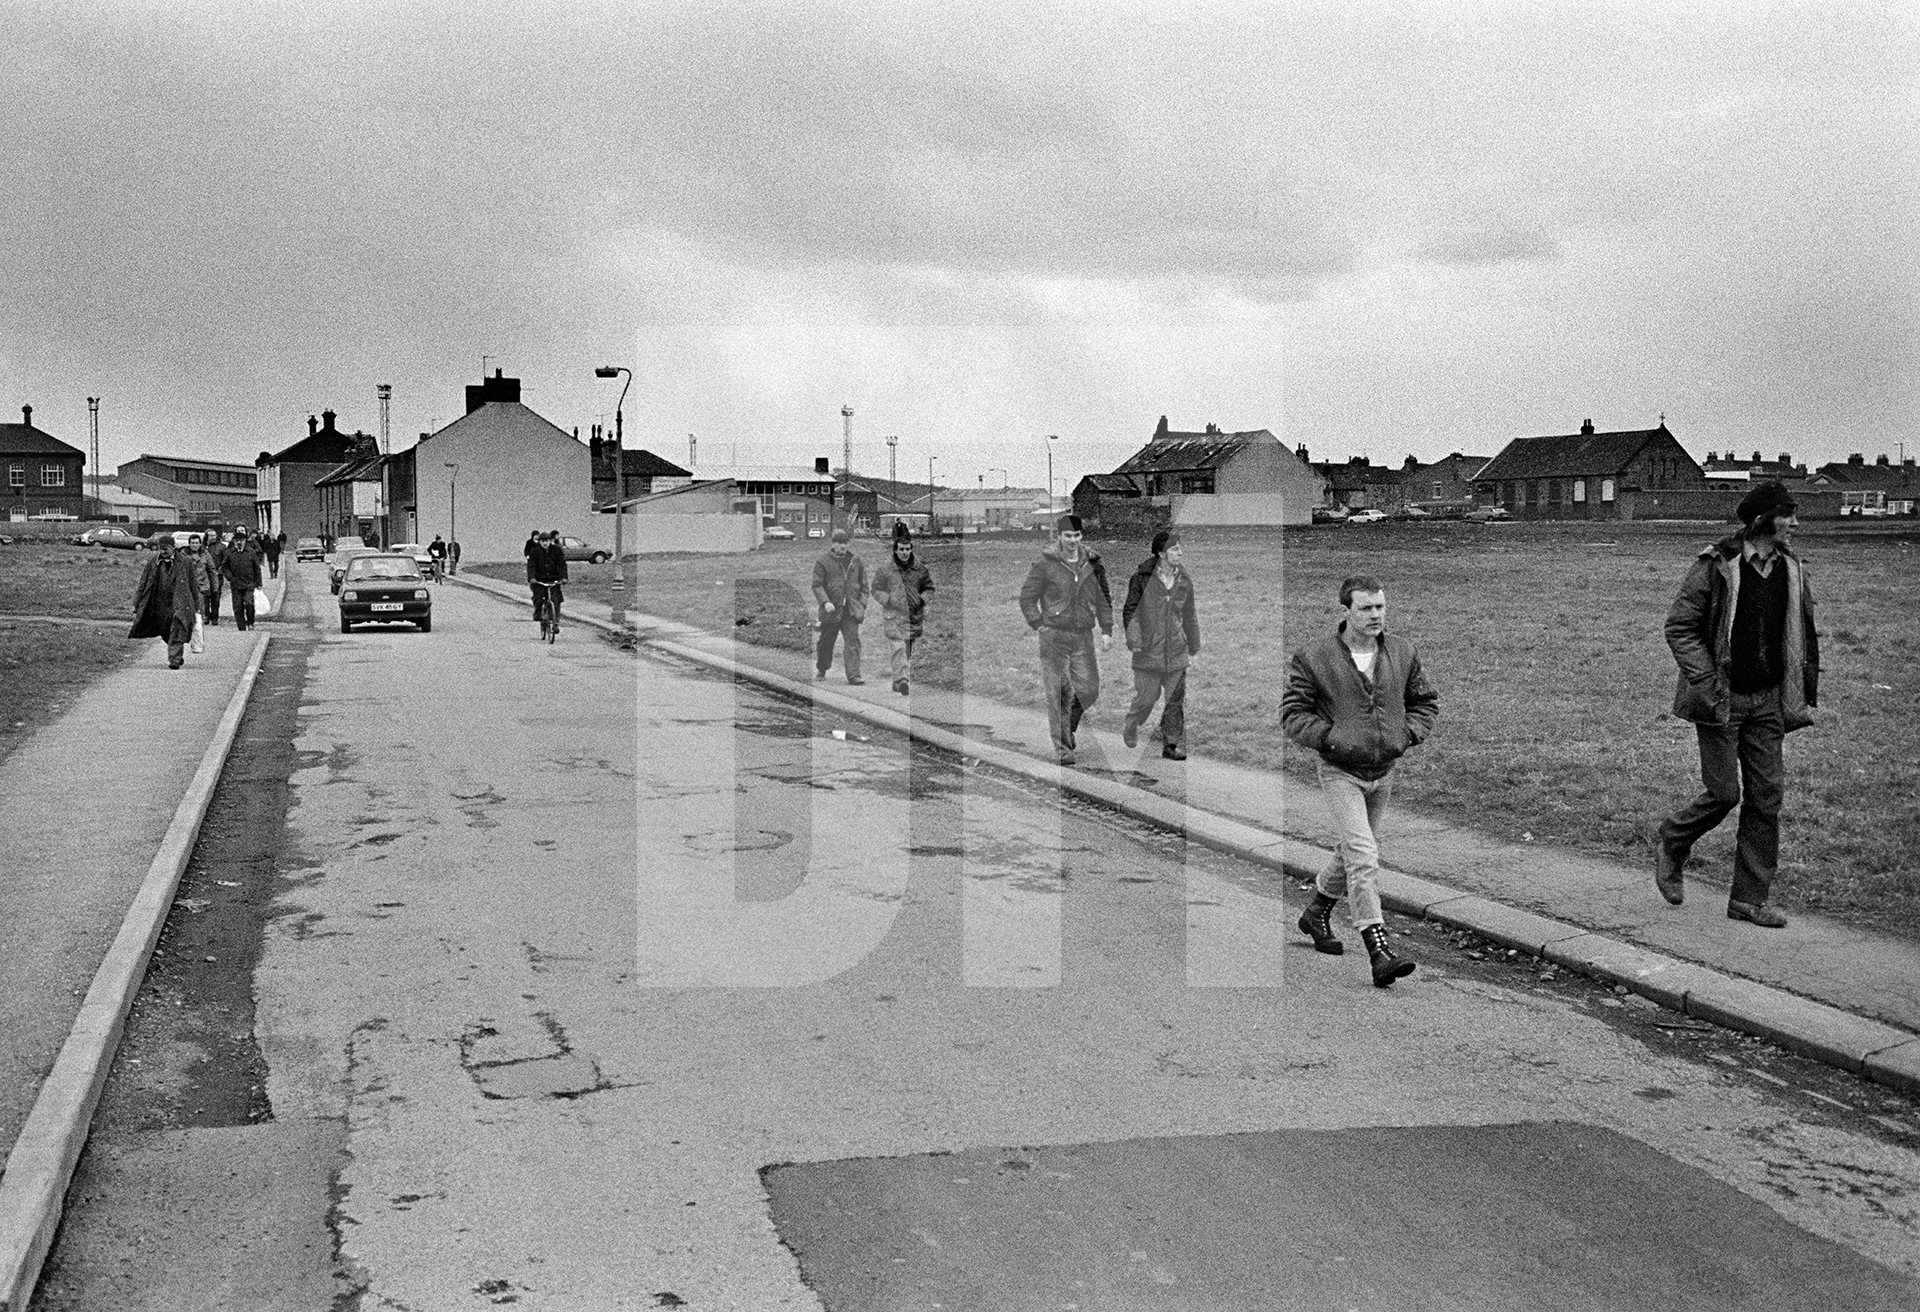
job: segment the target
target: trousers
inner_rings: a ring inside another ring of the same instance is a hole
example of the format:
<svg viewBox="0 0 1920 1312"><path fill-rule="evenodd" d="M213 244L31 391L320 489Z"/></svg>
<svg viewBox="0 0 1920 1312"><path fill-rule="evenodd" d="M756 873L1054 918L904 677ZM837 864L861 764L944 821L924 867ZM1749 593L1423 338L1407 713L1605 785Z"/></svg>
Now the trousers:
<svg viewBox="0 0 1920 1312"><path fill-rule="evenodd" d="M861 678L861 621L853 619L842 607L831 616L822 615L820 621L820 635L817 643L815 665L817 671L823 675L832 668L836 640L841 642L846 675L849 680Z"/></svg>
<svg viewBox="0 0 1920 1312"><path fill-rule="evenodd" d="M1363 780L1321 760L1316 774L1338 837L1332 860L1316 879L1316 890L1330 898L1349 897L1349 909L1356 928L1384 922L1377 886L1379 859L1378 831L1391 795L1391 772L1376 780Z"/></svg>
<svg viewBox="0 0 1920 1312"><path fill-rule="evenodd" d="M1133 667L1134 695L1126 719L1136 725L1143 725L1164 691L1165 702L1160 721L1161 734L1164 742L1171 745L1185 741L1184 703L1187 668L1163 671Z"/></svg>
<svg viewBox="0 0 1920 1312"><path fill-rule="evenodd" d="M1039 630L1041 670L1050 734L1057 750L1070 750L1073 745L1072 735L1084 711L1097 701L1100 689L1100 676L1092 632L1044 627Z"/></svg>
<svg viewBox="0 0 1920 1312"><path fill-rule="evenodd" d="M1779 687L1755 693L1732 693L1727 725L1696 724L1703 791L1667 818L1660 828L1660 839L1681 861L1699 838L1719 825L1737 805L1739 810L1731 900L1758 904L1766 901L1778 866L1779 817L1784 795L1784 726Z"/></svg>

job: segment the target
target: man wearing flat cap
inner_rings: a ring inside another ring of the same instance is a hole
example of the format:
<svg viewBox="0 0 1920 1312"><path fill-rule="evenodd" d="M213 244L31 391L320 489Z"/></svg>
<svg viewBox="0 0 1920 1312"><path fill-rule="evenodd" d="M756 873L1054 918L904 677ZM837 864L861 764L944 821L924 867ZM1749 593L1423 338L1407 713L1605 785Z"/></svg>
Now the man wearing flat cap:
<svg viewBox="0 0 1920 1312"><path fill-rule="evenodd" d="M1674 906L1684 902L1684 867L1693 843L1740 807L1728 917L1768 928L1783 927L1787 919L1767 901L1778 863L1779 819L1784 787L1784 734L1811 724L1817 697L1819 662L1813 603L1805 568L1790 546L1797 505L1781 482L1769 480L1756 485L1737 507L1742 531L1705 549L1688 572L1665 623L1665 636L1680 669L1673 713L1696 724L1704 791L1661 823L1655 853L1655 886Z"/></svg>
<svg viewBox="0 0 1920 1312"><path fill-rule="evenodd" d="M850 533L843 527L833 528L829 550L815 561L811 580L812 590L819 608L820 633L816 649L816 679L824 679L832 667L835 643L842 640L847 683L854 686L865 683L861 675L861 630L869 594L864 562L850 550Z"/></svg>
<svg viewBox="0 0 1920 1312"><path fill-rule="evenodd" d="M1084 545L1082 523L1078 515L1064 514L1056 522L1056 541L1045 548L1022 585L1019 600L1027 624L1039 634L1042 679L1051 737L1060 765L1075 761L1076 732L1085 710L1096 702L1101 687L1093 633L1098 627L1100 649L1110 648L1113 625L1111 598L1104 565L1097 553Z"/></svg>

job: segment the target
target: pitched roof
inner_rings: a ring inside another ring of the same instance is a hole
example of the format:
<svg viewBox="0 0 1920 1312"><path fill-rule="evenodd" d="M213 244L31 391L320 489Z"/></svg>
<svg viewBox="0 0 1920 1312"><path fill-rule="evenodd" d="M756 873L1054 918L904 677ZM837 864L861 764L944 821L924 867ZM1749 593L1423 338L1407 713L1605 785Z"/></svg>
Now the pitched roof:
<svg viewBox="0 0 1920 1312"><path fill-rule="evenodd" d="M1091 484L1096 491L1117 493L1138 494L1138 488L1126 475L1118 473L1101 474L1095 473L1084 476L1081 482Z"/></svg>
<svg viewBox="0 0 1920 1312"><path fill-rule="evenodd" d="M241 463L214 461L191 457L181 457L143 452L137 459L153 461L177 467L229 472L253 473L255 466L251 463Z"/></svg>
<svg viewBox="0 0 1920 1312"><path fill-rule="evenodd" d="M82 451L26 423L0 424L0 455L51 455L85 458Z"/></svg>
<svg viewBox="0 0 1920 1312"><path fill-rule="evenodd" d="M1515 439L1475 475L1475 481L1572 476L1613 475L1624 469L1647 443L1662 435L1672 438L1664 424L1654 429L1613 432L1590 432Z"/></svg>
<svg viewBox="0 0 1920 1312"><path fill-rule="evenodd" d="M375 454L355 459L350 459L316 480L314 486L345 482L378 479L380 470L385 458Z"/></svg>
<svg viewBox="0 0 1920 1312"><path fill-rule="evenodd" d="M631 449L623 448L621 452L623 473L628 477L690 477L691 472L645 449Z"/></svg>
<svg viewBox="0 0 1920 1312"><path fill-rule="evenodd" d="M336 428L326 427L312 433L290 446L269 456L269 464L321 464L335 466L346 460L353 451L354 435L340 432Z"/></svg>
<svg viewBox="0 0 1920 1312"><path fill-rule="evenodd" d="M1920 487L1920 474L1912 464L1852 464L1845 462L1834 462L1822 466L1815 472L1814 479L1839 486L1888 490Z"/></svg>
<svg viewBox="0 0 1920 1312"><path fill-rule="evenodd" d="M1168 432L1154 439L1111 472L1118 474L1178 472L1216 469L1261 437L1277 441L1267 429L1229 433L1217 431L1200 433Z"/></svg>
<svg viewBox="0 0 1920 1312"><path fill-rule="evenodd" d="M705 481L728 479L738 482L784 482L837 483L838 479L831 473L821 474L809 466L768 464L724 465L703 463L690 476Z"/></svg>

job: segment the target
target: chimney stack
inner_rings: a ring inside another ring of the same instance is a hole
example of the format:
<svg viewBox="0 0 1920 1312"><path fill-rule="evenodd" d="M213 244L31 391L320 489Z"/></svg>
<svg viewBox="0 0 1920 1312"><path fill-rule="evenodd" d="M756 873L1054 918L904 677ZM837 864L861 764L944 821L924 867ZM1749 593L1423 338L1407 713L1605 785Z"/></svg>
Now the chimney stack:
<svg viewBox="0 0 1920 1312"><path fill-rule="evenodd" d="M313 436L317 433L318 427L318 421L316 417L310 414L308 419L309 431L309 437Z"/></svg>
<svg viewBox="0 0 1920 1312"><path fill-rule="evenodd" d="M1584 421L1580 430L1581 435L1585 436L1593 434L1595 430L1590 417Z"/></svg>
<svg viewBox="0 0 1920 1312"><path fill-rule="evenodd" d="M325 409L322 413L322 431L336 432L336 412Z"/></svg>
<svg viewBox="0 0 1920 1312"><path fill-rule="evenodd" d="M23 405L22 409L23 413L23 422L26 426L31 427L32 405Z"/></svg>
<svg viewBox="0 0 1920 1312"><path fill-rule="evenodd" d="M1780 451L1778 458L1778 462L1785 470L1791 470L1792 466L1792 459L1790 453L1786 451Z"/></svg>
<svg viewBox="0 0 1920 1312"><path fill-rule="evenodd" d="M1886 467L1890 465L1889 456L1883 453L1876 458L1876 467Z"/></svg>
<svg viewBox="0 0 1920 1312"><path fill-rule="evenodd" d="M826 475L830 473L830 462L828 457L816 457L814 464L816 475Z"/></svg>

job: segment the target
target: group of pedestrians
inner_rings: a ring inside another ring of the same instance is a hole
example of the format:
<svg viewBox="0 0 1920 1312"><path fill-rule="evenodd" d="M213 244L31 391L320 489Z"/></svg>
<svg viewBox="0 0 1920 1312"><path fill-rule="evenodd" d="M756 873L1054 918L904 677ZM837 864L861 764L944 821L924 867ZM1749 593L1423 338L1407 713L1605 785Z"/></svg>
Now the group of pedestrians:
<svg viewBox="0 0 1920 1312"><path fill-rule="evenodd" d="M1661 823L1654 864L1656 890L1671 905L1684 901L1683 870L1694 843L1740 808L1728 918L1769 929L1788 923L1768 899L1777 868L1786 734L1811 723L1818 692L1819 656L1813 600L1804 565L1791 548L1796 506L1785 486L1771 480L1755 486L1737 507L1741 530L1704 550L1688 572L1665 622L1665 638L1680 670L1673 713L1695 725L1703 790ZM1338 839L1298 925L1320 954L1345 954L1331 915L1343 898L1366 949L1373 984L1384 988L1414 971L1415 963L1392 948L1378 892L1379 836L1399 758L1430 738L1440 705L1412 642L1386 630L1386 586L1374 576L1357 572L1340 582L1335 630L1293 653L1280 703L1280 727L1288 740L1314 754L1317 779ZM1057 762L1074 764L1080 721L1101 693L1098 652L1110 649L1115 619L1105 562L1085 541L1082 522L1070 513L1056 520L1054 537L1029 569L1018 598L1026 623L1036 633L1049 734ZM1202 648L1193 585L1177 531L1156 532L1148 555L1130 575L1120 621L1131 656L1134 690L1120 733L1130 749L1157 704L1164 757L1184 760L1186 670ZM821 615L815 677L825 678L837 643L843 645L848 682L860 685L860 627L869 595L884 607L895 692L908 693L913 644L920 635L932 579L914 557L910 530L898 524L892 554L871 587L843 529L813 568L813 591Z"/></svg>
<svg viewBox="0 0 1920 1312"><path fill-rule="evenodd" d="M169 668L182 668L188 648L199 650L198 629L219 625L222 593L231 592L231 610L237 629L244 631L254 627L257 605L256 594L268 576L276 576L284 536L253 534L243 526L224 536L213 530L180 546L170 534L157 534L133 596L135 619L129 638L159 637L166 641Z"/></svg>

